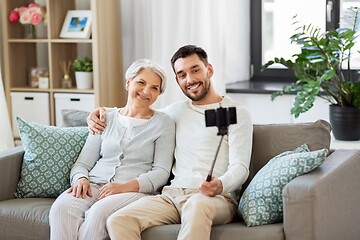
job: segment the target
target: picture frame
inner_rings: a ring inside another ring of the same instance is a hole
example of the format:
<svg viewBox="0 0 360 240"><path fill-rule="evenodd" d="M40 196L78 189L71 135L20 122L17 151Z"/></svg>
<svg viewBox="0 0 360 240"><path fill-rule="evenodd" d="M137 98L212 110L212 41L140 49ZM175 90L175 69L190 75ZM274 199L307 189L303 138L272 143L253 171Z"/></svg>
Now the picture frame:
<svg viewBox="0 0 360 240"><path fill-rule="evenodd" d="M90 38L91 32L92 15L90 10L68 10L60 33L60 38L81 38L86 39Z"/></svg>

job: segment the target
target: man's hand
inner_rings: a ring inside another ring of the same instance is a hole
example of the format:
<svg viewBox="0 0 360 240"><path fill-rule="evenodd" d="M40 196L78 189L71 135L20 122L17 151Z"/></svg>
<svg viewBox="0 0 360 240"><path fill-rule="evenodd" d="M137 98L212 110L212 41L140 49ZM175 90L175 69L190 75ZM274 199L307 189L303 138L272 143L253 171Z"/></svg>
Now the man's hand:
<svg viewBox="0 0 360 240"><path fill-rule="evenodd" d="M89 180L87 178L83 177L82 177L78 179L77 179L76 183L70 188L68 189L67 193L72 193L74 197L79 198L80 196L84 199L86 196L87 195L91 197L92 197L91 189Z"/></svg>
<svg viewBox="0 0 360 240"><path fill-rule="evenodd" d="M105 129L106 125L105 123L106 111L103 107L98 107L92 112L90 114L87 118L88 130L89 128L90 133L94 135L96 133L101 134L104 129Z"/></svg>
<svg viewBox="0 0 360 240"><path fill-rule="evenodd" d="M213 197L221 194L223 190L223 186L221 180L213 176L212 177L210 182L205 181L207 180L205 179L203 179L198 188L201 194L204 194L202 195Z"/></svg>

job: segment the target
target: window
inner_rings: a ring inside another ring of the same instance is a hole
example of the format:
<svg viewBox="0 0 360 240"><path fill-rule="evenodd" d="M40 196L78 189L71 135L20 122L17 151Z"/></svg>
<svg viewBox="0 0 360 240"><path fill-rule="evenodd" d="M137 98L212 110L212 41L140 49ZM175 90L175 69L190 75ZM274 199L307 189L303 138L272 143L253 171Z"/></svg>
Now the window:
<svg viewBox="0 0 360 240"><path fill-rule="evenodd" d="M351 58L351 63L350 61L351 67L351 69L355 69L359 70L360 68L360 55L358 51L360 51L360 39L358 38L356 43L352 50L353 55ZM348 8L352 7L360 7L360 3L359 0L342 0L340 6L340 19L343 19ZM348 26L344 26L340 25L340 27L346 27ZM340 20L340 24L342 23Z"/></svg>
<svg viewBox="0 0 360 240"><path fill-rule="evenodd" d="M291 58L292 54L297 52L298 46L290 43L290 36L294 34L295 28L292 17L297 15L296 20L304 24L312 24L321 28L323 32L327 30L339 27L339 20L343 17L345 12L349 7L354 6L360 7L360 2L356 0L266 0L253 0L251 3L251 53L252 75L252 80L257 81L296 81L292 71L285 68L281 65L274 65L270 68L263 71L260 70L262 65L275 57ZM352 69L360 69L360 54L356 51L360 50L360 41L355 46L353 50L354 54L351 64Z"/></svg>

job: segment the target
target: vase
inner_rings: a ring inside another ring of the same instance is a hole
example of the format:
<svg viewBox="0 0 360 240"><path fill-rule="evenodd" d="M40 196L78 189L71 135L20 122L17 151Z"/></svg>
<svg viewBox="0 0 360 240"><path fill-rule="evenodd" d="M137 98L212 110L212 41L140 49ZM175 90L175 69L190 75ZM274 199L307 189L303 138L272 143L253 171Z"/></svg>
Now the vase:
<svg viewBox="0 0 360 240"><path fill-rule="evenodd" d="M334 134L335 139L339 140L350 141L355 141L360 139L360 108L354 107L343 107L330 105L329 114L330 112L330 122L332 126L333 136Z"/></svg>
<svg viewBox="0 0 360 240"><path fill-rule="evenodd" d="M68 74L65 74L62 81L62 88L67 89L72 88L72 81Z"/></svg>
<svg viewBox="0 0 360 240"><path fill-rule="evenodd" d="M78 89L91 89L93 85L93 73L91 72L75 72L76 85Z"/></svg>
<svg viewBox="0 0 360 240"><path fill-rule="evenodd" d="M24 38L27 39L35 39L37 38L36 34L36 30L34 25L32 24L26 24L24 25L25 29L25 33L24 31L25 35Z"/></svg>

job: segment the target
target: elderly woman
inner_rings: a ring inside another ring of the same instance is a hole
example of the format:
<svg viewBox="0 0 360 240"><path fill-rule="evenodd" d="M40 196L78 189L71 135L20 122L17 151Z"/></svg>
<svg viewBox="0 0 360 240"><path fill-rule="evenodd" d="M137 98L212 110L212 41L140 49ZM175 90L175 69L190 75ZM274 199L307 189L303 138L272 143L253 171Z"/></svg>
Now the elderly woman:
<svg viewBox="0 0 360 240"><path fill-rule="evenodd" d="M142 59L133 63L128 69L125 75L128 97L126 106L115 111L108 113L106 120L106 130L100 135L94 135L90 134L76 162L73 166L70 174L71 188L60 195L53 204L50 213L51 239L103 239L108 238L106 227L106 220L113 212L146 195L155 193L167 182L172 164L175 141L175 126L172 120L163 113L155 110L150 107L165 89L166 79L164 72L158 65L149 60Z"/></svg>

